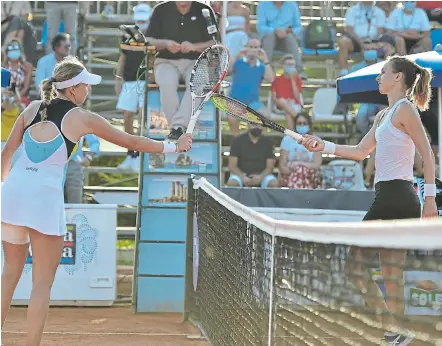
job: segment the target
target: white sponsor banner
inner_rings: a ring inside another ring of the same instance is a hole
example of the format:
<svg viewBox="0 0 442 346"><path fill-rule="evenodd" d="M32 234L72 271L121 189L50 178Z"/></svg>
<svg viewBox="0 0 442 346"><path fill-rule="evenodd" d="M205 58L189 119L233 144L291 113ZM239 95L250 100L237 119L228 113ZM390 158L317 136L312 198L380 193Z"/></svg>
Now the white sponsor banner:
<svg viewBox="0 0 442 346"><path fill-rule="evenodd" d="M51 305L82 306L107 306L112 305L116 298L116 242L117 238L116 227L116 205L70 204L65 205L68 232L65 237L65 245L56 274L51 293ZM13 297L12 305L27 305L29 300L32 287L32 253L30 249L28 258ZM3 248L2 250L2 268L3 264Z"/></svg>

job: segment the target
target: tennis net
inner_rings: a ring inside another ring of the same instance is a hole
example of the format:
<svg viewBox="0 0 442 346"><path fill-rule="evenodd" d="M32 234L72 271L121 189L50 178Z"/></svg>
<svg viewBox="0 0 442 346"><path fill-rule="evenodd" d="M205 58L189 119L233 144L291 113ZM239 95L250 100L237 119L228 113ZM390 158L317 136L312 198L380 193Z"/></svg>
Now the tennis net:
<svg viewBox="0 0 442 346"><path fill-rule="evenodd" d="M340 345L387 345L414 338L412 345L442 345L442 219L418 220L328 223L278 221L257 212L233 200L202 178L193 181L193 189L189 196L189 210L187 246L185 316L198 326L211 346L246 345Z"/></svg>

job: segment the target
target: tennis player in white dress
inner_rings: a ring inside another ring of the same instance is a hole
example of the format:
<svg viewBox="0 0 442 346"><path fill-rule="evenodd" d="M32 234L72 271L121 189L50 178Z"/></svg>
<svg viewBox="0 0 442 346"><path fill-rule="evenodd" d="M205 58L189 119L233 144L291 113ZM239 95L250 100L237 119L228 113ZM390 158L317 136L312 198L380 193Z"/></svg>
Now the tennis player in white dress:
<svg viewBox="0 0 442 346"><path fill-rule="evenodd" d="M130 135L113 127L102 117L80 107L85 101L92 85L100 83L101 77L88 72L76 58L67 58L56 66L52 78L41 83L42 101L33 101L18 118L3 150L1 159L2 203L1 213L2 241L4 253L4 264L1 281L1 318L3 327L13 294L22 272L27 256L30 241L33 255L33 286L27 314L27 346L39 346L49 307L50 291L61 256L66 231L63 188L67 164L70 156L76 149L77 144L82 136L91 133L117 145L133 150L152 153L189 151L192 142L191 135L182 135L176 143L156 141L144 137ZM11 170L12 155L20 148L19 157Z"/></svg>

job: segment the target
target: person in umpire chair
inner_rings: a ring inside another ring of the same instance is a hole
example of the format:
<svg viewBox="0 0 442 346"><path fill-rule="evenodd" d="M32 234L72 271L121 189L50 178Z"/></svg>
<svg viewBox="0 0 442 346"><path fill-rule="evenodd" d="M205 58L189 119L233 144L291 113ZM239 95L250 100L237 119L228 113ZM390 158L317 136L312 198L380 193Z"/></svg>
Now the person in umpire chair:
<svg viewBox="0 0 442 346"><path fill-rule="evenodd" d="M189 84L190 77L193 66L201 52L215 43L208 33L206 22L202 14L202 9L208 9L212 18L212 23L217 23L211 8L197 1L169 1L161 3L154 8L147 33L148 41L155 46L158 52L154 65L155 82L159 85L160 92L161 106L167 118L170 131L169 139L177 139L184 133L191 115L191 98ZM178 92L179 83L185 83L186 90L180 103Z"/></svg>

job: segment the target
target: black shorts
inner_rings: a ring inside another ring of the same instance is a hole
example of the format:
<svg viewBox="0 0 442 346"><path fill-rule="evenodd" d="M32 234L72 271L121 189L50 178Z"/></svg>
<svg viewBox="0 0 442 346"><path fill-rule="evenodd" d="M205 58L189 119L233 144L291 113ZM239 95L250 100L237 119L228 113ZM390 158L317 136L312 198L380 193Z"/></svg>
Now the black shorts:
<svg viewBox="0 0 442 346"><path fill-rule="evenodd" d="M392 180L390 181L384 181L376 183L375 188L375 199L369 210L363 219L363 221L374 220L387 220L404 219L421 218L421 205L419 199L412 182L404 180Z"/></svg>

